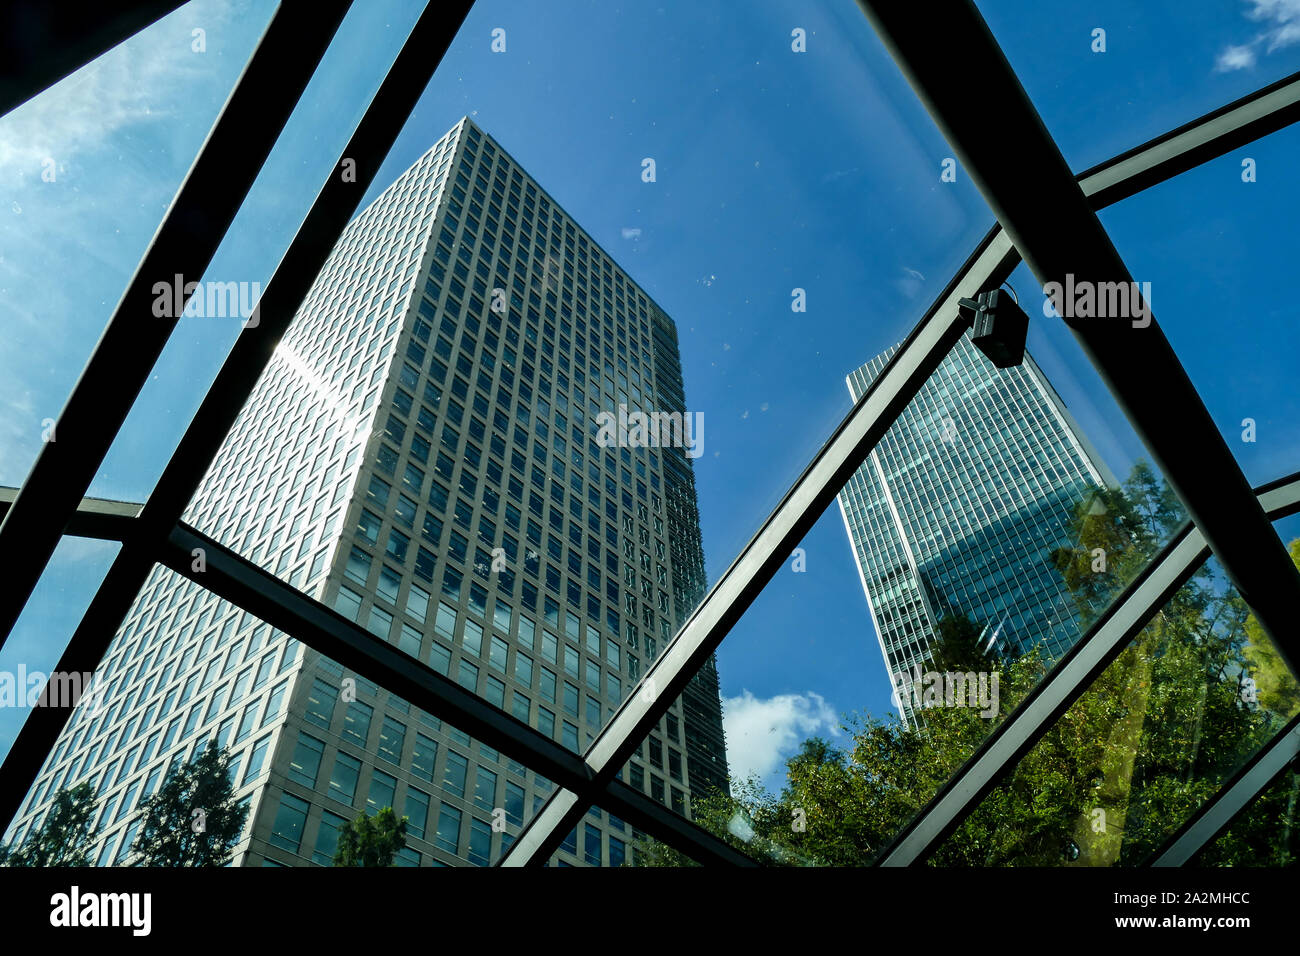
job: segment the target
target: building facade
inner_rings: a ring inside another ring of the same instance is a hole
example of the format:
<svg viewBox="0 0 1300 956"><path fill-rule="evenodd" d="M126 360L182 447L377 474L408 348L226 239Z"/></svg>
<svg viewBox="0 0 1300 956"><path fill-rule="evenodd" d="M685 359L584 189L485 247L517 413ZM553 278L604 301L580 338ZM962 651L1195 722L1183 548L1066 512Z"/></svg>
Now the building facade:
<svg viewBox="0 0 1300 956"><path fill-rule="evenodd" d="M575 752L585 749L702 597L706 583L691 463L680 448L603 447L596 442L598 413L623 407L685 411L674 323L491 138L465 118L348 224L185 514L186 521ZM39 821L57 789L92 780L99 794L97 861L104 865L128 861L138 803L211 738L233 749L236 793L251 809L236 865L328 865L345 820L389 805L410 820L402 865L487 865L499 857L552 790L550 782L160 566L154 570L96 674L100 706L75 711L8 835L21 840ZM693 794L727 783L716 668L708 664L622 771L621 779L684 814ZM624 822L594 809L555 855L557 865L619 865L634 835Z"/></svg>
<svg viewBox="0 0 1300 956"><path fill-rule="evenodd" d="M887 672L897 688L898 674L915 675L926 659L940 619L962 613L985 629L985 640L1007 652L1022 652L1039 643L1050 656L1060 655L1079 637L1078 613L1048 555L1057 547L1075 547L1072 529L1077 507L1101 486L1114 486L1115 479L1073 421L1061 399L1028 353L1021 366L998 370L963 336L838 496ZM854 402L864 393L898 346L893 347L848 375L847 383ZM905 724L916 726L913 701L905 694L894 696Z"/></svg>

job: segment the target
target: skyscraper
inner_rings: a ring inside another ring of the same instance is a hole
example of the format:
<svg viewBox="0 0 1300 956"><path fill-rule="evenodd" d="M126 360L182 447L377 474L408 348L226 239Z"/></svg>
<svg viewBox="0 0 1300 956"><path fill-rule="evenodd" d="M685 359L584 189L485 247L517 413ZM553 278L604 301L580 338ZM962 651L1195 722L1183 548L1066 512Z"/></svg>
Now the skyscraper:
<svg viewBox="0 0 1300 956"><path fill-rule="evenodd" d="M598 413L619 408L686 411L674 324L492 139L464 118L346 228L194 498L184 520L574 751L584 750L704 593L703 555L691 466L682 448L604 447L596 442ZM96 674L105 707L74 713L9 834L23 839L61 787L93 780L100 795L98 862L123 861L134 833L134 809L174 767L214 738L234 751L233 780L251 815L234 862L244 865L328 864L345 820L388 805L411 819L400 865L487 864L501 854L552 789L548 781L160 566L143 589ZM625 781L685 814L692 794L725 783L726 768L716 670L708 664L625 769ZM621 820L593 810L556 855L560 864L618 865L632 833Z"/></svg>
<svg viewBox="0 0 1300 956"><path fill-rule="evenodd" d="M1028 353L1020 366L999 371L963 336L837 497L889 676L912 673L926 658L940 618L960 613L987 627L985 639L1008 651L1022 651L1040 642L1053 656L1067 649L1079 635L1077 610L1047 558L1053 548L1074 546L1070 532L1077 504L1098 487L1115 485L1114 477L1080 432L1054 389ZM894 346L847 376L850 393L856 402L898 346ZM913 704L904 696L899 706L905 723L914 726Z"/></svg>

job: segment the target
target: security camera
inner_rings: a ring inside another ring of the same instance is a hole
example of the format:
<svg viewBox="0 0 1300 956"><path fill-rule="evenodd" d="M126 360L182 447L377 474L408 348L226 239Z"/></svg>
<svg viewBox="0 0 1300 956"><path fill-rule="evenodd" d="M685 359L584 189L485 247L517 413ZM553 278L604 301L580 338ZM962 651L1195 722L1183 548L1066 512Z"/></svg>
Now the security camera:
<svg viewBox="0 0 1300 956"><path fill-rule="evenodd" d="M958 301L961 311L972 323L972 341L997 368L1007 368L1020 365L1023 360L1029 318L1011 296L1003 294L1001 289L979 293L978 299L963 298Z"/></svg>

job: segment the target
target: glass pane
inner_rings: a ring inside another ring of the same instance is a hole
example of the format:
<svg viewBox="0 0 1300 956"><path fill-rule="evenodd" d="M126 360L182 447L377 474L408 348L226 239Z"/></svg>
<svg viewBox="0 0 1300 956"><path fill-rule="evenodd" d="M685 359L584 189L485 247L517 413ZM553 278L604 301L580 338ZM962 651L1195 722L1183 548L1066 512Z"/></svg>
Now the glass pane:
<svg viewBox="0 0 1300 956"><path fill-rule="evenodd" d="M253 809L233 850L233 865L331 865L339 827L362 813L373 816L387 807L408 820L406 848L393 865L489 865L518 833L550 791L551 784L517 763L320 655L290 637L168 571L155 569L95 677L111 688L98 711L81 707L61 736L14 830L23 833L42 817L57 791L88 780L97 787L95 850L118 862L129 858L121 838L142 820L140 801L157 790L169 770L195 758L211 740L227 750L234 799Z"/></svg>
<svg viewBox="0 0 1300 956"><path fill-rule="evenodd" d="M466 216L486 224L501 252L517 237L526 244L494 262L484 289L503 288L507 322L517 309L522 343L504 342L530 367L555 362L557 370L529 383L551 406L548 428L564 416L568 479L574 453L606 470L594 482L603 496L606 476L641 504L669 454L628 433L625 447L592 451L599 414L632 411L690 414L687 429L657 438L689 446L683 466L698 498L708 576L724 570L850 406L839 356L845 346L873 354L901 339L994 220L970 181L942 179L949 150L857 8L829 2L751 6L739 17L725 3L556 9L477 2L415 113L391 163L393 174L416 160L440 133L465 113L536 183L538 210L497 179L466 184ZM493 29L508 21L500 53L492 53ZM556 354L545 354L550 326L560 334ZM549 234L538 217L553 199ZM577 144L581 163L558 143ZM525 337L531 322L540 341Z"/></svg>
<svg viewBox="0 0 1300 956"><path fill-rule="evenodd" d="M572 839L565 842L549 863L553 866L649 867L680 866L697 866L697 862L681 851L664 846L613 814L598 807L592 807L576 829L576 848Z"/></svg>
<svg viewBox="0 0 1300 956"><path fill-rule="evenodd" d="M381 0L351 7L204 274L198 278L203 301L182 317L92 484L92 492L143 501L161 473L273 273L419 13L421 5L405 0ZM298 389L311 388L296 375L292 382ZM114 290L107 300L113 302L121 290Z"/></svg>
<svg viewBox="0 0 1300 956"><path fill-rule="evenodd" d="M286 764L292 791L310 801L305 833L310 853L270 841L266 856L287 865L330 865L339 826L363 812L371 816L391 806L395 816L407 818L406 849L393 865L491 865L509 845L552 789L550 783L516 762L307 649L299 683L302 703L289 717L294 740L280 746L276 759Z"/></svg>
<svg viewBox="0 0 1300 956"><path fill-rule="evenodd" d="M1267 867L1293 867L1300 856L1300 817L1296 816L1300 803L1300 770L1293 769L1284 772L1238 815L1221 834L1192 860L1190 865L1209 867L1234 866Z"/></svg>
<svg viewBox="0 0 1300 956"><path fill-rule="evenodd" d="M930 859L931 865L1140 865L1252 755L1269 741L1300 708L1300 687L1247 607L1212 560L1191 579L1018 764L1012 776L993 790ZM1300 567L1299 538L1290 547Z"/></svg>
<svg viewBox="0 0 1300 956"><path fill-rule="evenodd" d="M1299 70L1300 52L1291 4L1266 2L1185 4L1172 0L1134 4L1111 0L1090 3L1042 4L1003 0L980 0L977 6L1069 164L1077 173Z"/></svg>
<svg viewBox="0 0 1300 956"><path fill-rule="evenodd" d="M109 866L131 861L131 842L141 822L143 800L157 792L170 771L195 756L215 734L232 750L235 797L250 795L255 774L244 771L265 758L276 715L283 710L292 655L286 652L287 638L264 627L236 634L242 613L160 566L154 568L95 672L91 697L79 705L61 734L15 824L21 833L41 821L59 792L87 782L94 790L93 858ZM262 665L266 655L273 659L270 668Z"/></svg>
<svg viewBox="0 0 1300 956"><path fill-rule="evenodd" d="M50 678L98 587L120 549L120 543L65 536L61 539L0 653L0 700L9 697L0 708L0 760L4 759L25 722L30 706Z"/></svg>
<svg viewBox="0 0 1300 956"><path fill-rule="evenodd" d="M270 17L275 4L261 0L235 7L212 0L193 0L0 118L0 167L7 185L0 236L3 255L0 310L5 316L0 401L9 412L1 426L0 484L18 485L25 478L91 351ZM149 486L108 482L93 493L129 500L144 500Z"/></svg>
<svg viewBox="0 0 1300 956"><path fill-rule="evenodd" d="M718 655L732 796L691 802L692 818L765 859L790 863L869 863L1153 557L1182 519L1180 509L1089 364L1061 323L1031 322L1025 363L999 371L964 336L721 645ZM643 742L629 772L643 773L647 793L673 806L672 752L663 725ZM850 371L849 386L859 395L890 355L886 352ZM1023 268L1009 283L1030 313L1042 304ZM860 801L849 814L831 795L848 786ZM944 745L926 760L927 741L940 738Z"/></svg>
<svg viewBox="0 0 1300 956"><path fill-rule="evenodd" d="M492 3L476 5L186 514L194 525L575 750L584 750L704 592L703 513L713 560L727 563L849 405L828 342L862 336L856 306L869 294L885 319L866 332L874 348L897 340L993 220L970 183L945 181L943 142L858 13L829 5L801 13L798 30L762 15L738 30L709 30L716 15L684 4L675 17L642 10L511 13L504 54L483 53L501 12ZM725 780L716 677L708 670L673 709L678 726L667 760L681 761L665 800ZM180 430L149 409L190 407L226 345L193 349L168 374L191 398L157 395L137 405L135 431L164 453ZM655 441L600 426L620 406L657 415ZM166 454L138 454L125 434L115 451L151 481ZM795 119L754 85L778 87L819 109ZM240 246L247 274L267 274L271 248ZM721 36L724 62L753 73L743 84L715 82ZM703 117L679 109L700 88L718 89ZM616 38L617 58L579 38L596 29ZM582 175L555 142L589 144ZM288 234L255 229L248 203L230 236ZM713 416L707 455L692 406ZM600 108L575 114L561 104L595 95ZM806 341L809 320L824 324L827 347ZM538 62L543 54L552 89L529 82ZM879 216L896 223L889 235L859 225ZM661 76L656 65L670 54L682 68ZM676 23L700 19L701 32L682 35ZM660 76L653 85L639 81L637 63ZM325 157L314 131L298 138ZM292 165L293 149L280 148L274 161ZM624 157L626 132L641 155Z"/></svg>
<svg viewBox="0 0 1300 956"><path fill-rule="evenodd" d="M1300 128L1291 126L1101 211L1101 218L1135 280L1149 287L1156 317L1249 480L1257 485L1293 472L1300 463L1300 399L1293 385L1294 357L1300 353L1300 330L1280 276L1290 274L1294 257L1294 221L1300 206L1300 186L1289 172L1300 143ZM1242 181L1253 173L1242 165L1250 159L1255 181Z"/></svg>

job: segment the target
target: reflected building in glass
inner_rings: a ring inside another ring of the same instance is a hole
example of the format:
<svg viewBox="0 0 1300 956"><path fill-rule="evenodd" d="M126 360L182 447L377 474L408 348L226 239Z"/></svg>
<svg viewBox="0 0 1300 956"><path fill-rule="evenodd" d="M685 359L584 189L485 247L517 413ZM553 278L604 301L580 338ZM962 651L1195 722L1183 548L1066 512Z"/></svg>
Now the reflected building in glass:
<svg viewBox="0 0 1300 956"><path fill-rule="evenodd" d="M674 323L488 135L464 118L346 227L193 499L183 520L571 750L583 752L704 595L704 565L692 465L682 448L601 447L596 416L619 408L686 412ZM329 865L344 821L389 805L410 821L398 865L487 865L500 857L554 788L549 781L160 566L151 575L96 673L105 706L75 711L8 834L21 841L39 822L58 790L88 780L99 790L97 862L128 862L139 803L175 768L213 739L232 750L235 793L251 810L236 865ZM623 781L683 814L694 795L727 783L717 672L710 660L620 773ZM635 835L625 822L594 808L553 858L558 865L619 865Z"/></svg>
<svg viewBox="0 0 1300 956"><path fill-rule="evenodd" d="M1048 556L1058 547L1076 547L1072 528L1078 504L1101 486L1114 487L1115 479L1074 422L1059 396L1027 352L1021 366L997 370L964 335L841 491L838 499L889 676L915 673L925 662L940 619L962 613L984 628L984 641L1013 654L1040 643L1054 657L1072 645L1080 633L1078 610ZM896 350L894 346L846 377L852 398L857 401ZM916 726L913 701L896 695L904 723Z"/></svg>

